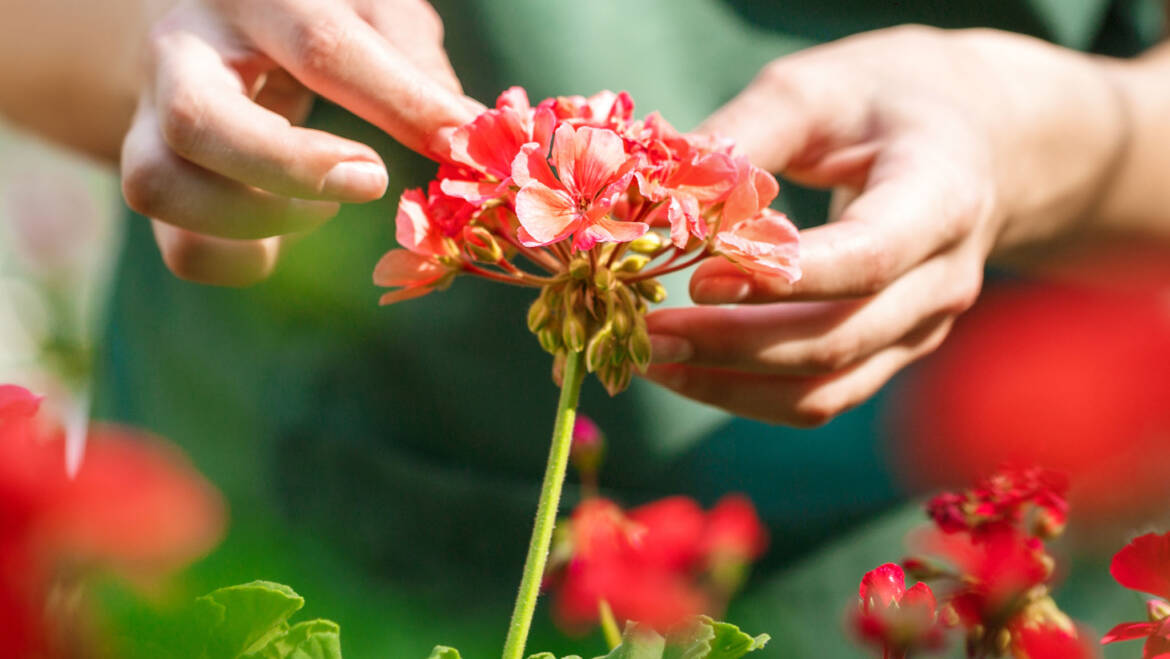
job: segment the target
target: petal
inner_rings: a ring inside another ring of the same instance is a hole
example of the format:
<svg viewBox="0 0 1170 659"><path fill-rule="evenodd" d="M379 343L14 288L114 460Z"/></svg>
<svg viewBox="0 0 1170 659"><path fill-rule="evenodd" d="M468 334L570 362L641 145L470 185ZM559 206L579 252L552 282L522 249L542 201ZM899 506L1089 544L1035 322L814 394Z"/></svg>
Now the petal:
<svg viewBox="0 0 1170 659"><path fill-rule="evenodd" d="M598 196L620 176L624 174L623 169L632 158L626 153L623 140L612 130L587 127L576 129L565 123L556 130L550 159L562 183L571 193L583 199L591 200Z"/></svg>
<svg viewBox="0 0 1170 659"><path fill-rule="evenodd" d="M898 564L887 563L872 570L864 575L859 587L859 594L864 612L868 613L874 605L885 608L900 601L905 593L905 583L904 572Z"/></svg>
<svg viewBox="0 0 1170 659"><path fill-rule="evenodd" d="M782 214L766 209L764 213L753 219L741 222L728 231L719 232L714 239L714 245L717 251L733 262L747 269L771 276L779 276L790 282L797 281L802 275L798 264L799 250L799 232Z"/></svg>
<svg viewBox="0 0 1170 659"><path fill-rule="evenodd" d="M440 190L446 195L463 199L473 204L481 205L504 196L511 179L502 182L486 181L479 181L452 179L443 179L440 183Z"/></svg>
<svg viewBox="0 0 1170 659"><path fill-rule="evenodd" d="M935 596L929 585L923 582L919 582L912 587L906 590L901 601L901 606L905 609L917 608L924 612L928 612L930 616L934 615L937 605Z"/></svg>
<svg viewBox="0 0 1170 659"><path fill-rule="evenodd" d="M1156 628L1156 624L1148 622L1130 622L1119 624L1113 628L1102 637L1101 643L1104 644L1134 640L1149 637Z"/></svg>
<svg viewBox="0 0 1170 659"><path fill-rule="evenodd" d="M425 286L417 286L419 287L404 288L388 292L382 295L379 300L379 305L384 306L424 296L436 290Z"/></svg>
<svg viewBox="0 0 1170 659"><path fill-rule="evenodd" d="M430 286L449 273L449 269L431 259L403 249L393 249L386 253L377 263L373 276L374 283L379 286L390 287L405 287Z"/></svg>
<svg viewBox="0 0 1170 659"><path fill-rule="evenodd" d="M501 93L497 99L496 106L497 109L509 109L526 115L531 109L529 98L525 89L519 86L513 86Z"/></svg>
<svg viewBox="0 0 1170 659"><path fill-rule="evenodd" d="M519 223L533 240L533 245L543 245L558 241L570 234L578 223L579 215L572 198L564 191L551 188L538 182L531 182L520 190L516 195L515 210Z"/></svg>
<svg viewBox="0 0 1170 659"><path fill-rule="evenodd" d="M25 388L15 385L0 385L0 422L11 419L32 417L36 414L41 402L42 398L33 394Z"/></svg>
<svg viewBox="0 0 1170 659"><path fill-rule="evenodd" d="M607 217L603 217L580 232L574 243L574 248L581 251L587 250L597 243L602 242L618 243L629 242L638 238L647 233L650 228L648 224L640 222L631 222L614 220Z"/></svg>
<svg viewBox="0 0 1170 659"><path fill-rule="evenodd" d="M523 145L530 141L525 117L512 110L487 110L471 122L456 129L451 136L451 157L455 161L498 179L507 178L512 161Z"/></svg>
<svg viewBox="0 0 1170 659"><path fill-rule="evenodd" d="M670 180L669 186L685 192L705 203L714 202L726 195L736 184L737 172L735 163L725 154L709 154L699 157L693 162L682 162Z"/></svg>
<svg viewBox="0 0 1170 659"><path fill-rule="evenodd" d="M396 218L396 239L402 247L416 253L429 255L438 253L438 239L427 210L428 203L426 197L421 189L411 189L403 192L399 202Z"/></svg>
<svg viewBox="0 0 1170 659"><path fill-rule="evenodd" d="M1136 538L1118 552L1113 558L1110 571L1116 581L1124 587L1152 594L1164 598L1170 598L1170 533L1162 534L1147 534Z"/></svg>
<svg viewBox="0 0 1170 659"><path fill-rule="evenodd" d="M554 189L560 189L564 187L554 174L550 166L546 155L547 149L538 143L533 142L524 145L513 161L510 172L513 182L521 188L535 182Z"/></svg>

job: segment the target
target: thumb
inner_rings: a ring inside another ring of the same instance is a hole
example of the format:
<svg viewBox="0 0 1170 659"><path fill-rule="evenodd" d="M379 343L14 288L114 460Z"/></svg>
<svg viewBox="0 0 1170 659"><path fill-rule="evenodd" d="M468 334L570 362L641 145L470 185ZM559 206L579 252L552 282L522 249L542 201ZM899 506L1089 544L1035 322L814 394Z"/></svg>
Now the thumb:
<svg viewBox="0 0 1170 659"><path fill-rule="evenodd" d="M698 131L731 138L755 165L772 172L782 172L794 180L811 185L840 185L847 174L840 170L856 168L860 161L872 157L872 148L866 148L865 143L869 132L866 108L861 99L865 97L851 82L856 76L833 64L832 59L814 50L776 60L765 67L747 88L703 122Z"/></svg>

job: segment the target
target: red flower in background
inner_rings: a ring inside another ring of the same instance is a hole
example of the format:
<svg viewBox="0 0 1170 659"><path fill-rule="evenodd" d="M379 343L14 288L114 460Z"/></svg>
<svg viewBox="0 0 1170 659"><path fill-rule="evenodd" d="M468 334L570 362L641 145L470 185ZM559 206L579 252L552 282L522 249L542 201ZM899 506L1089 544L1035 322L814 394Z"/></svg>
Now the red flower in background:
<svg viewBox="0 0 1170 659"><path fill-rule="evenodd" d="M1047 624L1045 625L1024 627L1017 630L1014 641L1013 654L1018 659L1094 659L1100 655L1094 646L1086 642L1087 635L1066 629L1058 625Z"/></svg>
<svg viewBox="0 0 1170 659"><path fill-rule="evenodd" d="M49 643L60 632L73 633L69 622L45 611L50 591L58 584L73 585L91 569L110 568L136 580L155 578L178 568L209 550L218 540L223 527L224 509L217 492L173 449L143 434L115 428L95 428L90 434L86 460L73 480L65 476L64 443L61 432L36 415L40 400L21 387L0 385L0 634L11 657L55 656L59 649Z"/></svg>
<svg viewBox="0 0 1170 659"><path fill-rule="evenodd" d="M1134 539L1114 556L1111 565L1111 573L1120 585L1131 589L1151 594L1164 599L1152 599L1147 604L1147 621L1117 624L1102 640L1102 644L1141 639L1146 639L1142 657L1146 659L1170 659L1170 604L1163 600L1170 598L1170 533L1164 534L1147 534Z"/></svg>
<svg viewBox="0 0 1170 659"><path fill-rule="evenodd" d="M860 582L858 607L852 619L855 631L862 640L881 648L883 659L903 659L910 651L921 648L930 649L939 647L942 642L942 631L937 622L936 598L928 584L920 582L907 590L903 569L895 564L885 564L867 573Z"/></svg>
<svg viewBox="0 0 1170 659"><path fill-rule="evenodd" d="M965 531L977 534L1018 526L1030 508L1035 508L1037 516L1032 527L1040 537L1051 537L1061 534L1067 522L1068 505L1065 497L1068 489L1068 480L1064 475L1050 470L1034 468L1002 468L970 489L960 493L944 492L932 498L927 505L927 512L942 531L949 533Z"/></svg>
<svg viewBox="0 0 1170 659"><path fill-rule="evenodd" d="M599 498L588 498L576 508L568 525L568 558L552 577L557 591L555 611L558 622L569 630L584 630L598 621L601 602L607 603L619 620L635 621L664 630L693 615L710 612L723 605L730 594L721 589L716 569L737 561L741 571L766 548L766 533L749 501L741 497L727 497L707 514L691 498L671 497L625 512L613 502Z"/></svg>

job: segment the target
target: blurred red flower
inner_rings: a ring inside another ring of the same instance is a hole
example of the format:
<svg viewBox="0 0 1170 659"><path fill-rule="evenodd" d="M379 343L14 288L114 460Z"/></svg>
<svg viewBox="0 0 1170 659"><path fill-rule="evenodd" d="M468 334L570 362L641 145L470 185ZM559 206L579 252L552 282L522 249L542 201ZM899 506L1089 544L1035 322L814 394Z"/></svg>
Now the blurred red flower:
<svg viewBox="0 0 1170 659"><path fill-rule="evenodd" d="M748 499L728 496L707 514L695 501L682 496L668 498L625 512L617 504L602 498L585 499L575 510L567 527L567 559L555 569L551 582L557 590L555 613L560 626L572 631L583 631L598 621L600 604L605 601L619 620L636 621L658 629L667 629L689 616L711 612L724 605L730 595L720 577L732 563L741 571L766 548L766 533Z"/></svg>
<svg viewBox="0 0 1170 659"><path fill-rule="evenodd" d="M927 512L942 531L949 533L965 531L978 534L1020 525L1030 508L1035 508L1037 517L1031 527L1041 537L1052 537L1059 534L1067 523L1068 507L1066 496L1069 481L1063 474L1046 469L1001 467L995 473L979 482L975 487L959 493L945 492L935 496L927 504Z"/></svg>
<svg viewBox="0 0 1170 659"><path fill-rule="evenodd" d="M55 656L60 629L52 629L49 599L54 589L75 587L82 576L94 569L109 568L137 581L156 578L199 557L217 543L224 525L224 505L219 495L176 450L145 434L118 428L91 429L86 461L74 479L66 477L62 432L37 414L40 400L23 388L4 384L0 388L0 633L13 657Z"/></svg>
<svg viewBox="0 0 1170 659"><path fill-rule="evenodd" d="M852 618L855 633L864 641L881 648L883 659L902 659L915 649L932 649L940 647L943 639L941 627L937 623L936 599L928 584L920 582L907 590L903 569L896 564L885 564L865 574L860 584L858 608Z"/></svg>
<svg viewBox="0 0 1170 659"><path fill-rule="evenodd" d="M1164 534L1148 534L1137 537L1115 554L1111 564L1111 573L1119 584L1127 588L1151 594L1161 598L1170 598L1170 533ZM1123 623L1116 626L1101 639L1103 644L1146 638L1142 658L1147 659L1170 659L1170 604L1161 599L1151 599L1147 607L1147 621Z"/></svg>
<svg viewBox="0 0 1170 659"><path fill-rule="evenodd" d="M1013 653L1017 659L1094 659L1100 656L1096 648L1087 642L1088 635L1082 632L1070 631L1056 624L1048 624L1037 626L1026 626L1015 631Z"/></svg>

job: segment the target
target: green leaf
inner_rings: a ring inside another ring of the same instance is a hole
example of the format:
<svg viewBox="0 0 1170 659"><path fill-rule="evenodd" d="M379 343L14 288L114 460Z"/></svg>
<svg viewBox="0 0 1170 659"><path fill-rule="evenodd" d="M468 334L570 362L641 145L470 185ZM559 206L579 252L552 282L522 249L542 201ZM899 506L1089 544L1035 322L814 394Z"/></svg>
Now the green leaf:
<svg viewBox="0 0 1170 659"><path fill-rule="evenodd" d="M281 635L277 636L257 651L244 655L240 659L342 659L340 644L340 628L336 623L326 620L311 620L294 625Z"/></svg>
<svg viewBox="0 0 1170 659"><path fill-rule="evenodd" d="M716 621L704 616L695 619L692 623L670 633L667 638L663 659L739 659L750 652L763 648L771 638L766 634L755 637L748 635L732 624Z"/></svg>
<svg viewBox="0 0 1170 659"><path fill-rule="evenodd" d="M444 646L436 646L432 651L428 659L461 659L460 654L456 649Z"/></svg>
<svg viewBox="0 0 1170 659"><path fill-rule="evenodd" d="M621 644L602 659L662 659L665 647L665 639L652 629L633 623L629 623L624 633Z"/></svg>
<svg viewBox="0 0 1170 659"><path fill-rule="evenodd" d="M198 599L196 603L204 609L211 620L219 621L209 629L210 635L205 654L209 659L234 658L244 654L261 650L274 640L288 634L287 619L304 605L304 600L290 588L281 584L263 581L255 581L250 583L220 589Z"/></svg>
<svg viewBox="0 0 1170 659"><path fill-rule="evenodd" d="M557 659L555 655L549 652L543 652L536 654L532 655L527 659ZM564 659L581 659L581 657L577 655L571 655L561 658Z"/></svg>

